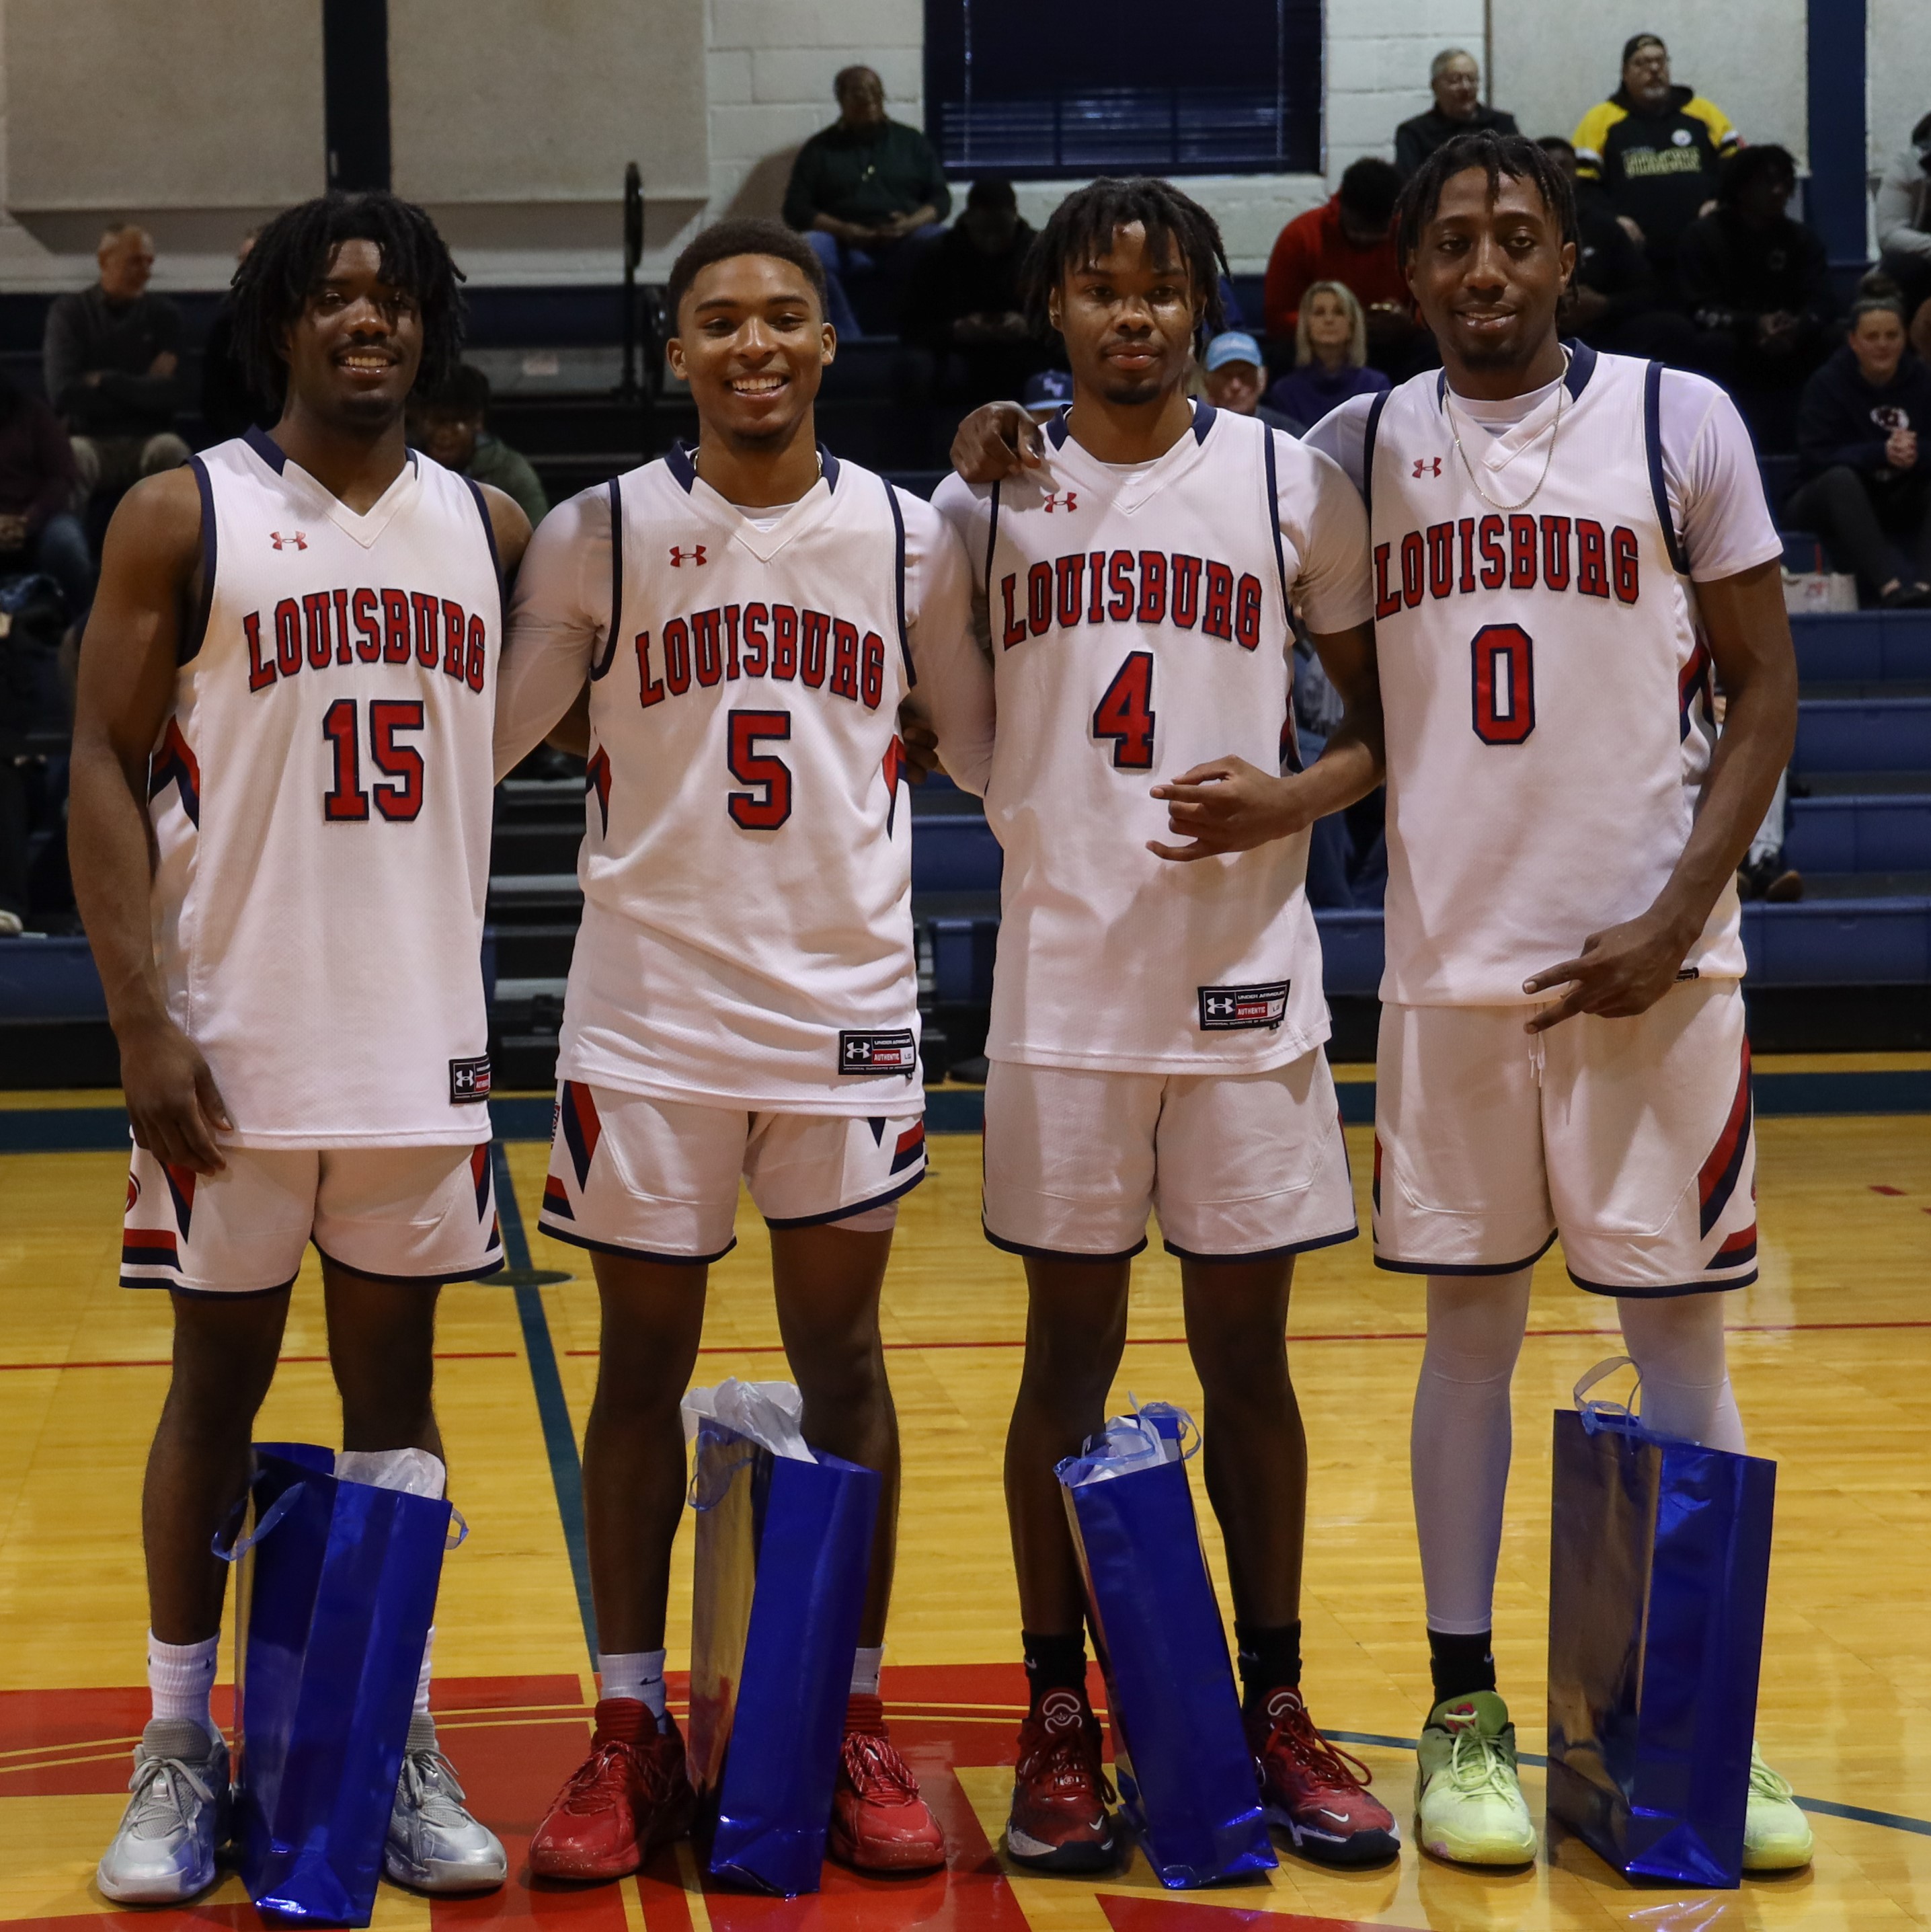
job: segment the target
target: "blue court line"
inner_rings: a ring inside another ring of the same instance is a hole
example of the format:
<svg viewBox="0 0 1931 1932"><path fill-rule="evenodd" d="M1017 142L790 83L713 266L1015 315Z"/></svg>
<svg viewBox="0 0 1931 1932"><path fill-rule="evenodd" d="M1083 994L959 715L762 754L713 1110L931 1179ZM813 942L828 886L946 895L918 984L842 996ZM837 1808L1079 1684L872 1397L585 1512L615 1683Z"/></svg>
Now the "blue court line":
<svg viewBox="0 0 1931 1932"><path fill-rule="evenodd" d="M589 1571L580 1460L538 1286L524 1283L513 1290L586 1646L593 1664L598 1652L595 1617ZM492 1148L497 1209L506 1259L511 1270L528 1272L531 1268L530 1253L504 1145L499 1140Z"/></svg>
<svg viewBox="0 0 1931 1932"><path fill-rule="evenodd" d="M1931 1821L1794 1793L1795 1802L1807 1812L1838 1817L1931 1838ZM1416 1739L1380 1734L1328 1730L1322 1734L1332 1741L1347 1744L1385 1748L1414 1752L1417 1748ZM1546 1768L1548 1760L1545 1755L1519 1752L1519 1763Z"/></svg>

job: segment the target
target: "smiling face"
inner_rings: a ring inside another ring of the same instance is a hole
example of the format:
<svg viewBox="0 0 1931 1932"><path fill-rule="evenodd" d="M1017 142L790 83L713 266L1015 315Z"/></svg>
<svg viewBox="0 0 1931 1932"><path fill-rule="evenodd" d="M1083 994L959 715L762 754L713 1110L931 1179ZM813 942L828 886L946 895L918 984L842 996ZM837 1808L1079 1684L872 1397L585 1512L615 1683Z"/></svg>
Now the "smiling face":
<svg viewBox="0 0 1931 1932"><path fill-rule="evenodd" d="M1410 284L1425 320L1436 337L1453 382L1459 369L1494 371L1529 367L1555 339L1556 306L1575 266L1575 245L1564 242L1534 182L1502 175L1492 202L1485 171L1474 167L1455 174L1444 182L1439 206L1423 227L1407 268Z"/></svg>
<svg viewBox="0 0 1931 1932"><path fill-rule="evenodd" d="M775 442L787 438L812 407L824 368L834 358L836 335L824 319L814 287L801 267L775 256L745 254L709 264L699 271L679 304L678 334L666 345L671 368L688 386L703 428L743 445Z"/></svg>
<svg viewBox="0 0 1931 1932"><path fill-rule="evenodd" d="M283 339L291 395L321 418L364 430L384 428L400 418L420 365L423 338L421 310L414 296L382 280L379 245L358 238L336 244L298 318Z"/></svg>
<svg viewBox="0 0 1931 1932"><path fill-rule="evenodd" d="M1200 317L1201 299L1195 292L1177 242L1169 236L1150 247L1144 225L1138 221L1116 228L1110 248L1082 266L1069 269L1048 297L1049 317L1063 338L1076 384L1116 404L1154 403L1176 388L1185 378Z"/></svg>

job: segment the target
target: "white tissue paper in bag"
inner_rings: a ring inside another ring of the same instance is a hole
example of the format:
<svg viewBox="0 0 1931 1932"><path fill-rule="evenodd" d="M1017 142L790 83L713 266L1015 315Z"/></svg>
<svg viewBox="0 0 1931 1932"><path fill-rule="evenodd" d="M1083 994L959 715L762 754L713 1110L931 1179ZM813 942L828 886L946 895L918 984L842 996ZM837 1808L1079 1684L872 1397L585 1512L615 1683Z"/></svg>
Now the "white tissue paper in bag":
<svg viewBox="0 0 1931 1932"><path fill-rule="evenodd" d="M339 1479L439 1501L445 1493L446 1472L444 1463L430 1452L412 1448L388 1451L340 1451L337 1454L334 1474Z"/></svg>
<svg viewBox="0 0 1931 1932"><path fill-rule="evenodd" d="M706 1415L782 1458L810 1462L817 1460L801 1434L802 1395L794 1384L782 1382L749 1382L730 1377L715 1388L688 1390L681 1405L686 1442L695 1439L700 1419Z"/></svg>

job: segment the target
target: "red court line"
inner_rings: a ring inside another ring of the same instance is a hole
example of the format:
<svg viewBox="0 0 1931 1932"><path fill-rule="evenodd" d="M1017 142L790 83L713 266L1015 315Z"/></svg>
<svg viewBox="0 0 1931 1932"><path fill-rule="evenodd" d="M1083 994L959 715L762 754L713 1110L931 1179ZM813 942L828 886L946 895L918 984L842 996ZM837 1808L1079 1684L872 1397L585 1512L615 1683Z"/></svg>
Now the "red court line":
<svg viewBox="0 0 1931 1932"><path fill-rule="evenodd" d="M171 1366L171 1358L136 1358L133 1359L43 1362L0 1362L0 1372ZM513 1360L517 1358L514 1351L436 1352L433 1359L440 1360L496 1359ZM330 1359L324 1354L279 1357L277 1364L320 1364Z"/></svg>

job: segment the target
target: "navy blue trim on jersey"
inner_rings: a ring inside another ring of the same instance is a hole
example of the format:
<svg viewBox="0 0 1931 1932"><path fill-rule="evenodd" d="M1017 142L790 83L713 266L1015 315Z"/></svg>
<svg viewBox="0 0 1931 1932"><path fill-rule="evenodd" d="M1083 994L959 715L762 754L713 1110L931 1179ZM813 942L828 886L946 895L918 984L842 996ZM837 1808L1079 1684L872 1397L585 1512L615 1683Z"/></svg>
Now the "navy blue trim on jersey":
<svg viewBox="0 0 1931 1932"><path fill-rule="evenodd" d="M928 1169L922 1160L918 1171L895 1186L865 1200L820 1214L799 1217L765 1217L768 1229L781 1230L833 1224L895 1202L926 1179Z"/></svg>
<svg viewBox="0 0 1931 1932"><path fill-rule="evenodd" d="M479 1280L501 1272L507 1264L502 1256L481 1267L469 1270L411 1274L391 1274L356 1268L330 1255L315 1241L316 1251L326 1263L369 1280L409 1286Z"/></svg>
<svg viewBox="0 0 1931 1932"><path fill-rule="evenodd" d="M722 1258L737 1245L735 1235L724 1249L709 1254L697 1256L670 1254L637 1247L595 1240L555 1226L540 1211L538 1226L547 1238L593 1252L637 1258L675 1266L705 1266Z"/></svg>
<svg viewBox="0 0 1931 1932"><path fill-rule="evenodd" d="M1660 392L1663 364L1651 361L1645 371L1644 430L1650 482L1655 508L1672 565L1680 575L1687 577L1691 572L1687 550L1675 525L1669 508L1663 460L1660 422Z"/></svg>
<svg viewBox="0 0 1931 1932"><path fill-rule="evenodd" d="M1061 406L1058 412L1042 426L1048 438L1056 449L1063 446L1069 433L1069 417L1071 404Z"/></svg>
<svg viewBox="0 0 1931 1932"><path fill-rule="evenodd" d="M988 596L993 575L1002 484L996 481L991 486L985 565L985 588Z"/></svg>
<svg viewBox="0 0 1931 1932"><path fill-rule="evenodd" d="M917 679L909 646L906 610L907 541L904 518L897 491L889 482L882 479L895 528L895 608L898 638L908 688L916 686Z"/></svg>
<svg viewBox="0 0 1931 1932"><path fill-rule="evenodd" d="M611 553L611 599L604 650L600 662L593 659L590 674L592 682L601 680L610 669L622 632L621 616L623 590L622 502L619 478L613 476L607 484L609 502Z"/></svg>
<svg viewBox="0 0 1931 1932"><path fill-rule="evenodd" d="M1288 1244L1265 1250L1205 1252L1183 1247L1162 1237L1165 1252L1180 1258L1209 1263L1254 1262L1281 1258L1347 1242L1359 1238L1358 1223L1343 1231L1322 1237Z"/></svg>
<svg viewBox="0 0 1931 1932"><path fill-rule="evenodd" d="M1576 1274L1573 1268L1566 1270L1573 1284L1585 1292L1610 1297L1644 1299L1678 1298L1699 1294L1723 1292L1752 1285L1758 1280L1758 1270L1753 1266L1747 1274L1722 1280L1710 1280L1660 1286L1617 1286L1589 1281Z"/></svg>
<svg viewBox="0 0 1931 1932"><path fill-rule="evenodd" d="M196 609L187 628L177 642L177 664L186 664L197 656L204 642L214 594L217 562L217 527L211 475L200 455L189 458L200 500L200 541L202 582Z"/></svg>
<svg viewBox="0 0 1931 1932"><path fill-rule="evenodd" d="M697 478L697 471L692 453L681 438L675 440L662 459L673 478L687 494L691 490Z"/></svg>
<svg viewBox="0 0 1931 1932"><path fill-rule="evenodd" d="M1361 490L1364 504L1372 516L1374 458L1380 417L1392 391L1385 389L1378 392L1371 403L1364 430Z"/></svg>
<svg viewBox="0 0 1931 1932"><path fill-rule="evenodd" d="M507 586L487 500L483 496L481 486L464 473L461 478L474 500L481 521L499 590L499 653L507 635Z"/></svg>
<svg viewBox="0 0 1931 1932"><path fill-rule="evenodd" d="M1144 1234L1137 1243L1124 1251L1111 1253L1057 1250L1009 1240L994 1234L982 1222L982 1232L989 1244L1005 1252L1048 1260L1072 1260L1090 1262L1115 1262L1132 1259L1147 1248L1148 1242Z"/></svg>
<svg viewBox="0 0 1931 1932"><path fill-rule="evenodd" d="M821 467L821 472L829 489L835 493L840 478L841 466L838 459L820 442L815 446Z"/></svg>
<svg viewBox="0 0 1931 1932"><path fill-rule="evenodd" d="M1218 412L1215 407L1204 399L1196 399L1192 431L1197 445L1204 443Z"/></svg>
<svg viewBox="0 0 1931 1932"><path fill-rule="evenodd" d="M286 453L265 432L256 426L251 424L243 433L242 440L277 475L283 473L287 459Z"/></svg>
<svg viewBox="0 0 1931 1932"><path fill-rule="evenodd" d="M1403 1274L1461 1277L1495 1276L1513 1273L1534 1266L1554 1245L1558 1236L1554 1229L1539 1249L1525 1258L1498 1264L1452 1264L1397 1261L1376 1253L1373 1258L1375 1267L1383 1270Z"/></svg>
<svg viewBox="0 0 1931 1932"><path fill-rule="evenodd" d="M1562 345L1569 350L1568 366L1563 380L1573 402L1579 400L1595 371L1598 354L1591 346L1578 340L1570 340Z"/></svg>
<svg viewBox="0 0 1931 1932"><path fill-rule="evenodd" d="M1283 604L1291 612L1291 604L1280 524L1275 435L1271 427L1264 427L1264 468L1270 525Z"/></svg>

